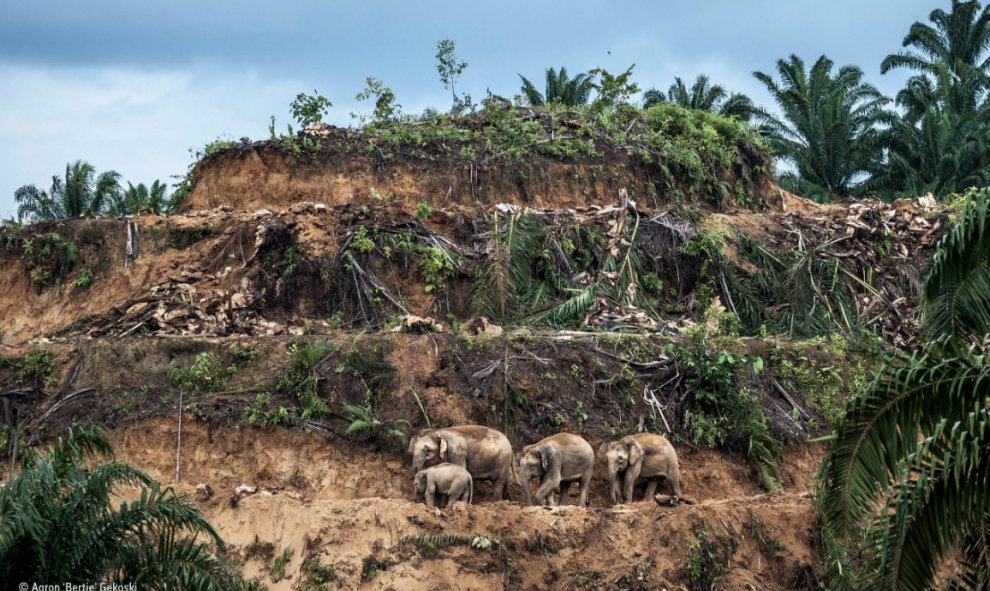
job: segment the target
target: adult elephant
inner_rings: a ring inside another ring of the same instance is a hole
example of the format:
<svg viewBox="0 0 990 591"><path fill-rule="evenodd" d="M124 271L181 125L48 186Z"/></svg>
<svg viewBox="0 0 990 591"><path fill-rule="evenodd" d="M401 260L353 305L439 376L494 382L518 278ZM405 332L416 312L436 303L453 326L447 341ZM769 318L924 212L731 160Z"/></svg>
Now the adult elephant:
<svg viewBox="0 0 990 591"><path fill-rule="evenodd" d="M413 457L413 469L418 472L427 467L446 462L466 468L474 480L487 480L493 483L494 496L496 500L508 499L509 474L512 468L512 448L506 436L497 430L477 425L463 425L422 431L410 441L408 451Z"/></svg>
<svg viewBox="0 0 990 591"><path fill-rule="evenodd" d="M609 483L609 499L612 504L620 502L631 503L633 499L633 491L637 480L645 480L647 484L645 498L653 498L661 480L667 480L671 485L674 497L681 497L681 492L678 460L674 448L666 438L660 435L648 433L640 433L627 436L617 441L606 442L599 450L607 464Z"/></svg>
<svg viewBox="0 0 990 591"><path fill-rule="evenodd" d="M553 504L553 491L560 489L560 505L566 505L571 482L579 482L578 506L587 507L588 489L593 470L595 456L591 445L580 436L568 433L559 433L523 448L519 461L519 470L522 479L520 483L523 489L527 504L531 505L535 502L544 505ZM530 478L539 478L540 484L534 496L529 495Z"/></svg>

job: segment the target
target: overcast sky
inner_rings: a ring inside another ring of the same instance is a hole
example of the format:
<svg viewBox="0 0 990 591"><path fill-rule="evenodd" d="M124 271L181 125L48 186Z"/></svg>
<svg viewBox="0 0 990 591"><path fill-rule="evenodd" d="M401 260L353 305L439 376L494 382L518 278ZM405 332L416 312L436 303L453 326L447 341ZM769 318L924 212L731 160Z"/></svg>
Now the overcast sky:
<svg viewBox="0 0 990 591"><path fill-rule="evenodd" d="M184 173L192 159L190 152L219 137L264 139L272 113L282 129L288 120L288 105L297 92L317 90L335 103L329 122L348 125L352 110L370 111L353 100L370 74L392 87L406 112L420 112L425 106L449 107L449 96L439 83L434 66L435 42L443 37L455 40L459 55L470 64L463 77L463 89L480 99L488 88L507 97L519 92L518 72L541 85L544 68L564 65L573 73L599 66L618 72L635 63L635 78L641 87L667 89L675 75L690 78L703 72L730 90L744 92L763 105L769 102L766 92L752 77L753 70L772 72L777 59L795 53L811 63L824 52L839 65L856 64L866 72L868 80L891 96L902 86L906 73L879 75L882 57L899 49L909 26L949 0L734 0L516 1L261 1L9 0L0 12L0 218L15 213L13 193L21 185L34 184L47 190L53 174L62 174L67 162L84 158L101 171L113 168L135 184Z"/></svg>

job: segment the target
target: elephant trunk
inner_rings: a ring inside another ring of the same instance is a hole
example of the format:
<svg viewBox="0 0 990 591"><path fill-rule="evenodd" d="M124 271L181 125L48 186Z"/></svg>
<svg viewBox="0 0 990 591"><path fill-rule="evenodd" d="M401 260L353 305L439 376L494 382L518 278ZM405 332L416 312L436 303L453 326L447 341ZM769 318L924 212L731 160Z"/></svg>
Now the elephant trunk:
<svg viewBox="0 0 990 591"><path fill-rule="evenodd" d="M530 482L530 473L526 469L522 468L521 469L523 476L521 483L525 499L527 505L533 505L532 499L529 488Z"/></svg>

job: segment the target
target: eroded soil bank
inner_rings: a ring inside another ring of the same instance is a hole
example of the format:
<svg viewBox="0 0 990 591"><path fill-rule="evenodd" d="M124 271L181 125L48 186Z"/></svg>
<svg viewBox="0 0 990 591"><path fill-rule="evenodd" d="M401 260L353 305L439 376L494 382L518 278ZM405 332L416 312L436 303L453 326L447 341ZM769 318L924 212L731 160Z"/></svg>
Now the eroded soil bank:
<svg viewBox="0 0 990 591"><path fill-rule="evenodd" d="M249 579L254 577L274 590L319 589L322 581L343 589L687 589L693 567L720 575L717 589L806 589L817 580L813 509L807 491L810 473L821 455L818 448L796 445L785 452L784 491L768 494L758 490L749 468L739 457L679 446L685 494L693 503L670 507L647 501L606 508L602 475L595 475L589 509L524 507L515 502L492 502L489 487L480 486L473 506L455 506L439 513L411 502L411 469L402 453L378 452L322 435L271 429L217 427L211 430L193 417L184 421L178 490L189 493L229 544L229 553ZM141 421L116 430L117 456L168 483L175 477L177 421L163 418ZM273 576L272 566L287 548L291 559ZM233 490L243 484L259 491L239 497ZM213 493L210 499L195 489L208 484ZM513 485L513 499L519 499L519 490Z"/></svg>

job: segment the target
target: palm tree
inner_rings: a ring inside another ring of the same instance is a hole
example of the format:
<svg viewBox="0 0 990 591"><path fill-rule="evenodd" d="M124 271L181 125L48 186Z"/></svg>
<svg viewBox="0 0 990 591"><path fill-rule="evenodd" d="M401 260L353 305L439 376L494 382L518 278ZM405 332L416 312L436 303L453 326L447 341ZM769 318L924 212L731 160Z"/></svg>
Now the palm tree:
<svg viewBox="0 0 990 591"><path fill-rule="evenodd" d="M990 183L990 148L986 138L988 129L986 112L951 109L953 101L950 95L958 85L951 81L951 73L944 67L937 79L927 76L916 76L897 94L896 103L904 112L892 120L889 128L883 133L888 154L886 163L868 183L869 188L886 197L901 195L916 196L930 192L941 196ZM975 84L976 80L971 78L967 84Z"/></svg>
<svg viewBox="0 0 990 591"><path fill-rule="evenodd" d="M888 133L889 162L873 184L877 190L891 196L904 193L915 195L929 191L942 195L985 182L990 176L990 143L987 139L989 127L986 113L990 98L990 6L981 9L979 2L953 0L950 12L936 9L929 16L932 26L916 21L902 43L907 50L888 56L882 63L881 71L885 73L895 68L908 68L917 72L897 96L897 104L904 112Z"/></svg>
<svg viewBox="0 0 990 591"><path fill-rule="evenodd" d="M586 73L580 73L569 79L566 68L562 67L557 72L553 67L546 70L545 92L541 94L533 84L526 78L519 74L522 81L522 94L531 106L542 106L549 103L557 103L568 106L573 106L586 104L594 87L594 77Z"/></svg>
<svg viewBox="0 0 990 591"><path fill-rule="evenodd" d="M0 490L0 582L58 583L68 581L100 581L136 584L138 588L215 590L230 589L235 582L228 565L215 556L208 543L196 540L201 535L223 549L222 539L183 496L174 494L170 488L162 489L149 476L116 460L90 465L87 460L112 454L107 432L97 428L83 427L58 438L45 454L29 448L23 456L21 469ZM120 493L120 487L139 487L137 499L115 506L113 497Z"/></svg>
<svg viewBox="0 0 990 591"><path fill-rule="evenodd" d="M729 93L720 85L711 83L709 77L705 75L699 75L690 89L680 77L675 77L675 82L669 88L666 94L654 88L645 91L643 98L643 108L649 108L659 103L671 102L686 108L706 111L726 116L733 116L747 122L752 118L756 110L751 100L746 96L740 93Z"/></svg>
<svg viewBox="0 0 990 591"><path fill-rule="evenodd" d="M120 191L120 174L114 171L106 171L97 175L93 165L78 159L75 163L67 164L64 179L57 176L52 176L52 186L48 193L32 185L21 186L15 193L15 200L18 204L18 220L34 221L69 218L102 213Z"/></svg>
<svg viewBox="0 0 990 591"><path fill-rule="evenodd" d="M968 89L956 97L954 108L975 111L980 95L987 90L987 76L990 71L990 58L987 54L990 49L990 5L983 8L977 0L968 1L952 0L950 12L938 8L928 15L934 27L917 21L913 24L903 42L903 46L910 49L887 56L882 63L880 72L885 73L895 68L908 68L935 78L941 78L942 71L947 69L951 79L958 87Z"/></svg>
<svg viewBox="0 0 990 591"><path fill-rule="evenodd" d="M167 184L155 179L150 188L142 182L135 186L128 182L128 188L110 203L109 212L113 215L129 215L137 213L141 209L149 210L155 214L168 213L170 206L170 201L167 194Z"/></svg>
<svg viewBox="0 0 990 591"><path fill-rule="evenodd" d="M889 100L874 87L864 81L861 69L846 65L833 74L833 62L823 55L808 70L800 57L792 54L788 60L777 60L779 80L759 71L753 75L767 87L782 112L782 118L767 113L760 116L770 145L780 157L794 166L797 172L781 174L781 184L787 189L825 199L848 195L856 190L869 171L877 169L882 159L881 135L877 126L890 123L891 115L885 108Z"/></svg>
<svg viewBox="0 0 990 591"><path fill-rule="evenodd" d="M836 433L836 439L823 464L820 502L826 541L839 565L828 563L855 588L888 589L928 589L946 558L954 556L957 566L953 588L988 589L990 579L990 369L990 189L969 192L959 223L940 241L924 287L923 329L930 343L910 358L899 357L882 369L874 383L855 401Z"/></svg>

